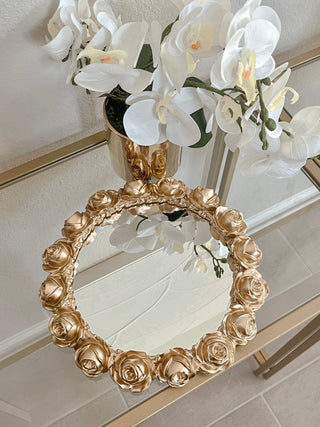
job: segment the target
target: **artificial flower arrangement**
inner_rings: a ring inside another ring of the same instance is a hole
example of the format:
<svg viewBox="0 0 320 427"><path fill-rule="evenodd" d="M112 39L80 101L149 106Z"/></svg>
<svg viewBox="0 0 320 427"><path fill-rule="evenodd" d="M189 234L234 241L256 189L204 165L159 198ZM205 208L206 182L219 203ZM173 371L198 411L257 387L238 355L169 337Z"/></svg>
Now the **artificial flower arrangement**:
<svg viewBox="0 0 320 427"><path fill-rule="evenodd" d="M291 94L291 103L297 102L299 97L295 90L287 86L291 71L286 63L277 68L272 55L280 37L281 25L278 15L272 8L261 5L261 0L249 0L233 15L229 0L171 0L179 10L176 20L164 28L157 22L132 22L122 23L121 16L116 16L107 0L96 0L92 7L87 0L60 0L59 6L47 25L51 40L44 48L56 59L70 62L66 81L109 98L109 118L115 128L140 146L149 146L167 141L180 146L203 147L211 140L214 121L226 133L225 143L232 152L239 148L242 173L252 176L266 174L281 179L297 174L308 158L320 156L320 106L307 107L298 112L289 123L278 121L287 95ZM123 240L123 232L115 230L110 241L128 252L154 248L158 239L163 242L171 238L171 250L188 241L194 244L195 253L204 252L212 259L217 276L223 272L220 262L225 258L217 258L208 245L203 232L180 211L179 215L132 219L125 217L119 226L127 230L127 240ZM198 269L204 271L203 258L198 256L196 263Z"/></svg>

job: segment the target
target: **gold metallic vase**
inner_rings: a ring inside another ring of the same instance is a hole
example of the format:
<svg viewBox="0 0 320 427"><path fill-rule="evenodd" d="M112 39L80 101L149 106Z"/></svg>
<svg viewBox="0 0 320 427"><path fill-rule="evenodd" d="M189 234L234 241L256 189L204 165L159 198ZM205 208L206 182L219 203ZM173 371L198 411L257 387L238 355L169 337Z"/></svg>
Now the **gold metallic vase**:
<svg viewBox="0 0 320 427"><path fill-rule="evenodd" d="M115 172L127 182L134 180L153 181L168 176L172 177L179 168L181 157L181 147L173 144L168 141L162 143L149 146L142 146L133 142L126 136L118 132L110 123L107 116L107 99L104 104L104 116L106 128L106 138L108 143L112 165Z"/></svg>

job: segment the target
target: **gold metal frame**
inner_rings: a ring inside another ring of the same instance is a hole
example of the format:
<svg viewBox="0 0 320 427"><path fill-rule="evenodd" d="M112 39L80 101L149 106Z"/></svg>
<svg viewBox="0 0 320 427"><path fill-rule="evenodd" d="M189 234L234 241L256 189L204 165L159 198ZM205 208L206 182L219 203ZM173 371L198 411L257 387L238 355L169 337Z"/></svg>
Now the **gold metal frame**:
<svg viewBox="0 0 320 427"><path fill-rule="evenodd" d="M170 178L163 178L153 185L140 181L129 182L119 191L98 191L89 199L85 213L77 212L67 219L62 230L63 238L58 240L43 253L43 269L51 273L40 288L39 296L44 307L54 313L48 325L55 344L61 347L71 347L75 349L75 362L88 377L95 377L109 370L111 377L121 388L136 392L144 391L155 378L173 387L183 387L198 371L213 374L227 369L234 362L234 352L237 345L242 346L255 337L257 331L254 312L262 305L268 293L268 286L256 270L262 257L261 251L252 239L244 235L246 228L242 214L238 211L221 206L218 197L213 190L198 187L193 190L188 189L183 182ZM96 227L111 224L118 218L123 210L128 210L132 215L162 212L172 212L184 209L196 220L203 220L209 223L212 236L229 248L228 262L233 274L233 281L229 306L217 331L204 335L191 349L177 348L170 349L163 353L151 356L141 351L124 351L113 348L92 332L77 310L76 303L72 287L79 254L82 248L94 240Z"/></svg>

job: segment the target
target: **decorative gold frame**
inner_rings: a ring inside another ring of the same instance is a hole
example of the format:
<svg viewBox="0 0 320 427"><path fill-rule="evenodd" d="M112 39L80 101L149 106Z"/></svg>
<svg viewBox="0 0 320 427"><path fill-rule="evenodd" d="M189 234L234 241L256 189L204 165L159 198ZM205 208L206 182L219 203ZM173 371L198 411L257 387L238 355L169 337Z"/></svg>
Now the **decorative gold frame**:
<svg viewBox="0 0 320 427"><path fill-rule="evenodd" d="M261 251L252 239L244 235L246 228L242 214L238 211L220 206L218 197L213 190L199 187L193 190L188 189L183 182L170 178L164 178L153 184L137 181L127 183L120 191L106 190L97 191L89 200L84 213L77 212L67 219L62 230L63 238L58 240L45 250L43 257L43 268L50 273L40 288L39 295L44 307L53 312L49 327L54 343L61 347L71 347L75 349L75 362L88 377L95 377L109 370L111 378L123 388L136 393L145 390L155 378L174 387L182 387L199 371L213 374L225 370L234 360L235 346L244 345L256 335L255 311L262 305L268 293L268 286L256 270L262 257ZM124 209L133 214L142 214L160 212L169 212L185 209L197 220L204 220L209 222L212 235L229 248L228 262L233 274L233 282L229 307L217 331L205 335L190 349L174 348L160 354L150 356L141 351L125 351L114 349L93 333L78 311L72 287L80 249L94 239L96 227L110 224L117 219Z"/></svg>

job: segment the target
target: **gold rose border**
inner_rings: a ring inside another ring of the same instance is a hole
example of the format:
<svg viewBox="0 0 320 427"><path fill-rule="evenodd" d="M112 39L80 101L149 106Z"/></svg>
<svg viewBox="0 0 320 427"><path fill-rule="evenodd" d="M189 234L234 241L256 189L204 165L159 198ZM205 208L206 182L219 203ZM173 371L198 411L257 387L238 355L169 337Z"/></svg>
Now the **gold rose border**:
<svg viewBox="0 0 320 427"><path fill-rule="evenodd" d="M63 237L46 249L43 255L43 269L50 273L40 288L39 296L44 308L53 312L49 325L54 343L61 347L72 347L75 351L75 362L88 377L95 377L109 370L111 377L119 386L132 392L140 392L148 388L152 380L157 379L174 387L183 387L198 371L213 374L224 370L234 362L235 346L247 344L256 335L255 311L262 305L268 293L268 286L256 270L262 257L261 251L252 239L244 235L246 228L242 214L238 211L220 206L218 197L213 190L199 187L193 190L187 188L183 182L170 178L164 178L153 184L137 181L127 183L120 191L106 190L97 191L89 200L84 213L76 212L66 221L62 230ZM141 351L125 351L114 349L102 339L93 333L78 311L72 287L79 254L82 248L94 239L96 227L111 224L118 218L124 209L133 214L152 214L158 212L170 212L185 209L197 220L205 220L209 222L212 235L229 248L228 262L233 273L233 282L229 307L217 331L204 335L191 349L173 348L161 354L149 355Z"/></svg>

